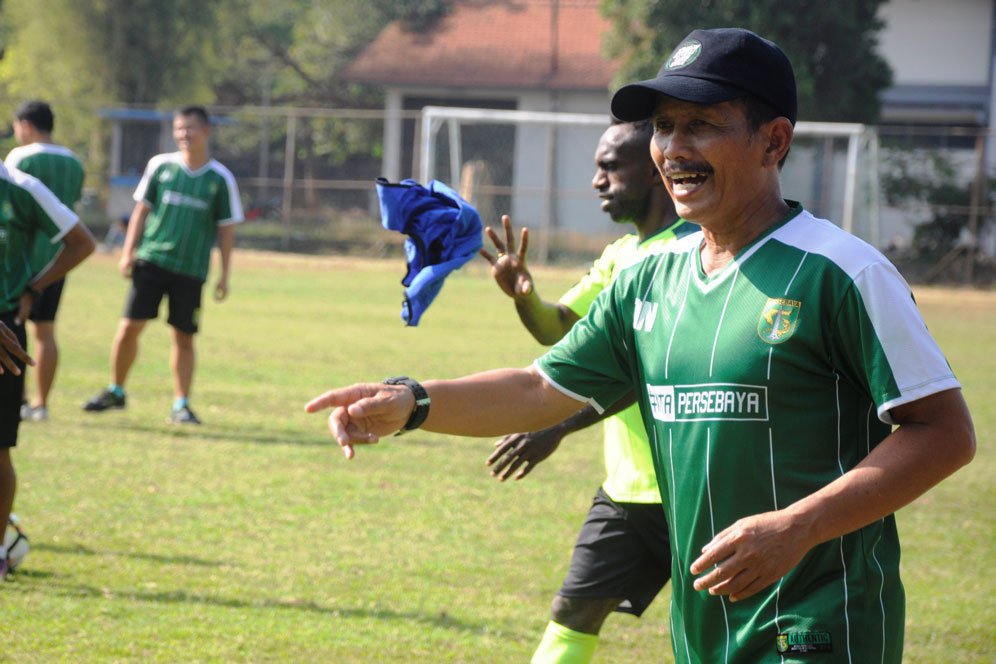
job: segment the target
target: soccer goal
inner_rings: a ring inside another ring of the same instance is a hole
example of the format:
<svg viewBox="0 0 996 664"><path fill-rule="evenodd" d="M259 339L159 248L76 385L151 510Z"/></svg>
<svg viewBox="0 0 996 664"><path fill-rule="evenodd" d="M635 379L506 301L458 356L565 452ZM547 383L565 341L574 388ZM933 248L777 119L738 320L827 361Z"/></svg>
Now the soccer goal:
<svg viewBox="0 0 996 664"><path fill-rule="evenodd" d="M498 224L501 214L510 214L515 226L527 226L534 232L535 249L530 252L538 260L597 249L621 232L601 211L590 185L594 170L593 154L599 137L609 123L609 115L497 110L428 106L422 109L419 176L424 182L434 178L447 182L478 208L486 224ZM793 146L782 175L784 197L801 201L813 214L829 219L875 245L881 244L878 221L878 140L874 128L859 124L798 122Z"/></svg>

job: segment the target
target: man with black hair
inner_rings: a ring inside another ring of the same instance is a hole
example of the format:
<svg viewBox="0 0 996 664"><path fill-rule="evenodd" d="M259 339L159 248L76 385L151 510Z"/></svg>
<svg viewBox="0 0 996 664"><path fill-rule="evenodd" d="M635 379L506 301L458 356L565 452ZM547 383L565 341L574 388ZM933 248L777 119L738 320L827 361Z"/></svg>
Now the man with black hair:
<svg viewBox="0 0 996 664"><path fill-rule="evenodd" d="M702 231L675 241L621 273L561 342L527 369L502 369L451 380L355 385L322 393L305 406L310 413L329 407L328 428L347 455L391 432L420 426L431 431L479 436L550 426L587 404L603 410L634 390L641 405L669 527L672 552L671 638L676 662L800 663L902 662L905 598L899 571L900 548L894 513L973 459L976 444L973 423L956 377L924 324L906 281L879 251L781 196L779 167L791 144L797 114L793 66L778 46L745 29L729 28L691 32L665 61L656 78L624 86L612 96L612 115L630 121L651 118L655 128L650 150L680 217L699 223Z"/></svg>
<svg viewBox="0 0 996 664"><path fill-rule="evenodd" d="M594 653L603 621L614 611L641 616L671 576L668 530L640 408L630 397L601 414L589 406L556 425L539 431L509 435L499 441L488 461L496 477L521 479L557 449L563 437L603 420L606 480L598 489L575 544L567 576L552 602L550 621L532 661L545 664L589 662ZM513 299L520 320L538 342L549 345L557 342L586 314L596 299L625 267L698 228L675 217L674 208L647 148L654 131L649 121L613 124L601 135L594 154L595 172L591 185L598 193L602 208L616 224L631 225L634 231L609 244L585 275L555 302L543 300L526 265L528 230L523 227L517 248L509 217L503 216L504 242L490 227L486 229L497 255L481 250L500 288Z"/></svg>
<svg viewBox="0 0 996 664"><path fill-rule="evenodd" d="M172 331L171 365L174 387L174 399L168 421L175 424L201 424L189 404L195 365L194 335L198 332L202 289L208 273L212 247L217 243L220 251L220 274L214 290L214 300L221 302L228 296L231 258L235 225L244 219L239 193L234 177L228 169L210 156L209 145L211 126L207 110L200 106L188 106L178 111L173 118L173 135L180 152L157 155L150 160L134 195L136 204L129 221L119 264L122 275L133 282L111 351L111 384L83 405L84 410L94 412L124 408L126 404L125 382L137 356L139 337L148 321L157 317L163 295L168 297L168 322Z"/></svg>
<svg viewBox="0 0 996 664"><path fill-rule="evenodd" d="M74 209L81 197L85 173L80 159L68 148L53 143L54 115L47 102L34 100L23 103L16 111L13 126L14 134L19 146L8 154L5 165L37 177L68 209ZM25 401L21 408L21 419L25 421L43 421L48 419L48 399L55 380L59 357L59 350L55 334L55 320L65 286L64 277L48 286L33 303L29 318L35 343L33 352L36 362L34 373L35 392L32 398ZM42 233L37 233L32 244L30 264L33 273L40 273L61 249L61 243L53 243Z"/></svg>

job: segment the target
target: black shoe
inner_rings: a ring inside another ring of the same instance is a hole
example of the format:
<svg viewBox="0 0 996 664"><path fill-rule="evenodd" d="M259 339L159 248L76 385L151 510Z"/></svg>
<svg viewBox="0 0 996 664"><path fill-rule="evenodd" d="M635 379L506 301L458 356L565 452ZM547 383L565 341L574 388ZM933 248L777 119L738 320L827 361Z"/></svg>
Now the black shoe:
<svg viewBox="0 0 996 664"><path fill-rule="evenodd" d="M201 421L188 406L183 406L182 408L172 411L168 421L173 424L193 424L200 425Z"/></svg>
<svg viewBox="0 0 996 664"><path fill-rule="evenodd" d="M126 398L123 394L119 395L109 389L106 389L83 404L84 411L98 412L110 409L123 409L126 405Z"/></svg>

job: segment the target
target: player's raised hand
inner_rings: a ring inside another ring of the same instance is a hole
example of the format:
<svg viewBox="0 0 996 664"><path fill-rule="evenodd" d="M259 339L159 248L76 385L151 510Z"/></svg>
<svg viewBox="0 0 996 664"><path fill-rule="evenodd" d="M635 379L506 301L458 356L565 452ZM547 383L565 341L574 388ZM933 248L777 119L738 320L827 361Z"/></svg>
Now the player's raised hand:
<svg viewBox="0 0 996 664"><path fill-rule="evenodd" d="M520 480L527 476L536 466L556 450L564 436L556 426L534 432L511 434L506 436L495 443L495 450L486 461L486 465L492 467L491 474L500 481L504 481L515 475L514 480Z"/></svg>
<svg viewBox="0 0 996 664"><path fill-rule="evenodd" d="M366 383L328 391L314 398L305 405L306 412L312 413L326 409L333 409L328 418L329 431L342 448L347 459L352 459L355 453L352 445L377 443L380 437L400 430L406 423L415 406L415 400L412 392L407 386Z"/></svg>
<svg viewBox="0 0 996 664"><path fill-rule="evenodd" d="M485 228L485 232L495 247L496 256L482 248L479 253L492 265L492 274L502 291L513 298L529 295L533 289L532 277L526 266L526 256L528 245L528 229L523 227L520 232L520 242L517 250L510 217L503 214L502 221L505 238L504 243L490 226Z"/></svg>
<svg viewBox="0 0 996 664"><path fill-rule="evenodd" d="M35 362L27 353L21 345L17 337L13 331L2 322L0 322L0 373L5 373L5 371L9 371L15 375L21 375L21 370L14 361L13 356L30 366L34 366Z"/></svg>

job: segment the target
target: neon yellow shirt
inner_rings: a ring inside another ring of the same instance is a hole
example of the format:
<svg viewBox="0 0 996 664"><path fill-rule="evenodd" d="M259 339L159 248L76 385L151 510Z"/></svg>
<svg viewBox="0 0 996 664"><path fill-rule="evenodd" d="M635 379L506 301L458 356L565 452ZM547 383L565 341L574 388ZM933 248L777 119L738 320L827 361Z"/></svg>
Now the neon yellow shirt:
<svg viewBox="0 0 996 664"><path fill-rule="evenodd" d="M605 446L604 450L607 478L603 484L604 491L616 502L644 503L660 503L661 499L646 431L638 404L603 420ZM672 225L647 238L641 243L637 235L628 234L609 244L581 280L561 297L558 301L580 317L584 317L597 296L611 284L620 269L632 264L647 254L676 238L695 231L699 227L679 219Z"/></svg>

